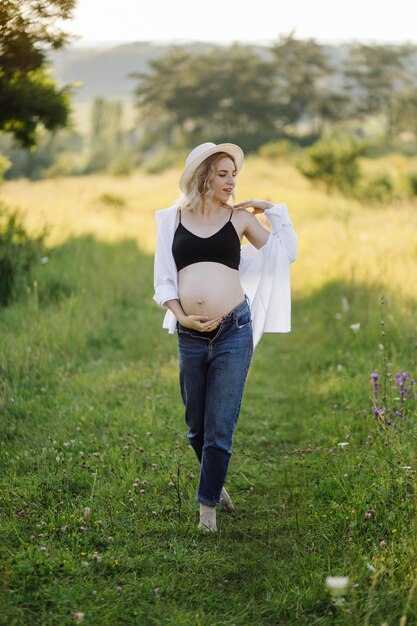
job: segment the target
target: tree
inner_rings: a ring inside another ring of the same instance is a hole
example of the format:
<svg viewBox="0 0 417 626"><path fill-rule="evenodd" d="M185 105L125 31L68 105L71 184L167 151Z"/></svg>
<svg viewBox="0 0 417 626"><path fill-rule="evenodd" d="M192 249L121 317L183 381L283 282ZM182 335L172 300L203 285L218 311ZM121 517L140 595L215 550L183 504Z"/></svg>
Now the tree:
<svg viewBox="0 0 417 626"><path fill-rule="evenodd" d="M123 106L121 101L109 101L101 97L96 97L93 102L91 116L90 147L90 156L87 168L89 172L102 170L106 169L126 155L126 149L122 126Z"/></svg>
<svg viewBox="0 0 417 626"><path fill-rule="evenodd" d="M76 0L2 0L0 7L0 130L11 133L22 146L30 147L36 144L36 130L39 124L50 130L67 125L69 113L69 95L68 88L59 89L46 71L46 56L48 48L59 49L69 40L70 36L56 28L55 23L57 19L70 19Z"/></svg>
<svg viewBox="0 0 417 626"><path fill-rule="evenodd" d="M405 90L400 93L396 99L396 105L393 111L393 125L398 133L404 131L413 133L417 138L417 88L414 87L408 90Z"/></svg>
<svg viewBox="0 0 417 626"><path fill-rule="evenodd" d="M145 149L158 142L172 146L192 145L209 137L215 142L227 139L241 144L246 150L255 149L264 142L277 136L277 108L272 96L272 67L270 63L261 59L250 47L236 44L226 49L216 46L206 54L192 54L180 46L172 46L168 54L150 63L151 72L131 74L140 81L135 90L136 104L140 111L142 124L146 125L146 134L141 147Z"/></svg>
<svg viewBox="0 0 417 626"><path fill-rule="evenodd" d="M271 47L274 67L274 94L279 107L279 114L283 127L291 125L303 120L310 120L337 119L344 103L344 97L333 93L327 87L328 80L334 72L321 46L312 39L306 40L297 40L291 32L288 36L281 36L278 42Z"/></svg>
<svg viewBox="0 0 417 626"><path fill-rule="evenodd" d="M410 57L416 50L415 46L405 44L400 46L388 45L373 45L357 44L350 49L345 69L346 89L349 93L353 108L353 112L362 117L381 114L386 118L386 131L387 139L391 140L394 134L396 123L399 95L410 88L413 81L406 64Z"/></svg>

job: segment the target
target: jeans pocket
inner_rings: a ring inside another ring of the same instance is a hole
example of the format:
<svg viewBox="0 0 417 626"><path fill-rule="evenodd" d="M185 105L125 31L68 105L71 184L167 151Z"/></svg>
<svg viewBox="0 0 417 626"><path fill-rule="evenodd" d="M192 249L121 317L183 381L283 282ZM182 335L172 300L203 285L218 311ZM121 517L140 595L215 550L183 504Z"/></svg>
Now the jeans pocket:
<svg viewBox="0 0 417 626"><path fill-rule="evenodd" d="M251 312L249 308L249 306L246 310L245 308L241 313L240 312L236 319L236 324L237 328L242 328L251 324L252 319L251 318Z"/></svg>

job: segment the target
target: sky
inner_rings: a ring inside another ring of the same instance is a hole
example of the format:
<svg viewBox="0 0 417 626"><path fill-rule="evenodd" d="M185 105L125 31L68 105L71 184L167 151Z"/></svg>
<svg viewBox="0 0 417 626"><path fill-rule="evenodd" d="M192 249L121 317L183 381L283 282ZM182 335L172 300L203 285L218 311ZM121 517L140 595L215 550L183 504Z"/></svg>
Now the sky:
<svg viewBox="0 0 417 626"><path fill-rule="evenodd" d="M298 39L313 38L322 43L341 43L349 41L405 43L403 42L417 42L417 30L413 7L415 0L397 0L393 3L380 0L286 0L210 0L203 2L196 0L78 0L73 20L64 22L63 27L66 31L82 36L73 44L82 45L92 42L115 43L136 41L175 42L198 41L229 42L237 41L267 43L277 40L280 34L287 34L294 30Z"/></svg>

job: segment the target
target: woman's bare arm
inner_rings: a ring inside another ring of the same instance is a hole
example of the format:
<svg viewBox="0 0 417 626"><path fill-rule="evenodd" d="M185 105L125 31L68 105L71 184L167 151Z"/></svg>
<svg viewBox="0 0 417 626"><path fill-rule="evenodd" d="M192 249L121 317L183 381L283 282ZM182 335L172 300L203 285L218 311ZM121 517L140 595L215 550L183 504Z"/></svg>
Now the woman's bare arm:
<svg viewBox="0 0 417 626"><path fill-rule="evenodd" d="M256 200L250 200L238 204L234 206L234 209L241 212L241 217L244 221L243 227L244 225L243 234L251 244L258 249L262 247L267 242L270 232L269 230L262 226L255 216L258 213L263 213L264 210L273 206L273 203L268 201ZM249 208L254 208L253 212L248 211Z"/></svg>

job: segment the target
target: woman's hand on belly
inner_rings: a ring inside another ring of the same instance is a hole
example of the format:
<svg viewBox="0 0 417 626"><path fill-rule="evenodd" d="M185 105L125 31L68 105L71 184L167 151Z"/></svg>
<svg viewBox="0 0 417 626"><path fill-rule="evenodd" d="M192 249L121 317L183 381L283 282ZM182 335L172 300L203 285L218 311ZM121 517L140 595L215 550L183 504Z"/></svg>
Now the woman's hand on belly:
<svg viewBox="0 0 417 626"><path fill-rule="evenodd" d="M223 318L221 317L210 319L206 316L196 315L188 315L181 319L180 324L184 327L196 330L201 332L205 332L213 330L217 328L220 324Z"/></svg>

